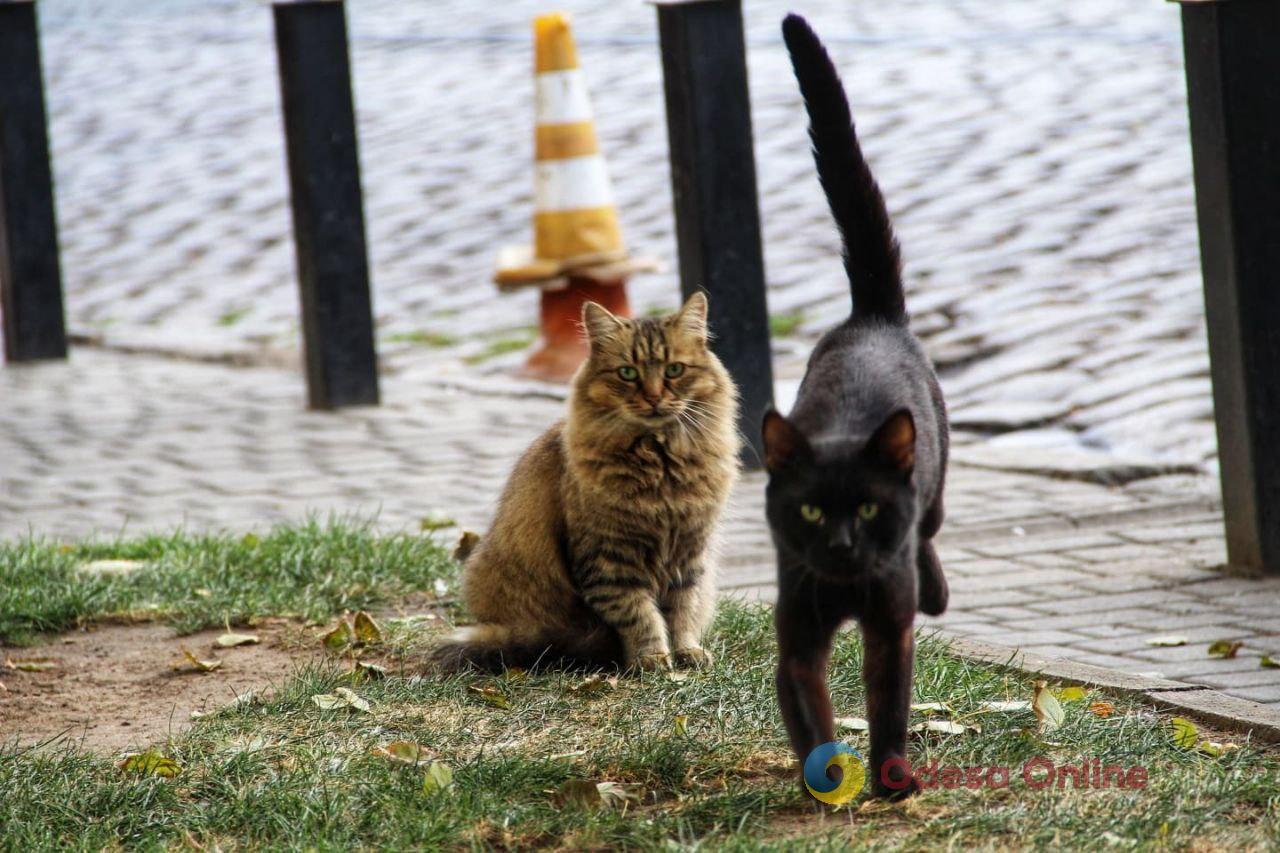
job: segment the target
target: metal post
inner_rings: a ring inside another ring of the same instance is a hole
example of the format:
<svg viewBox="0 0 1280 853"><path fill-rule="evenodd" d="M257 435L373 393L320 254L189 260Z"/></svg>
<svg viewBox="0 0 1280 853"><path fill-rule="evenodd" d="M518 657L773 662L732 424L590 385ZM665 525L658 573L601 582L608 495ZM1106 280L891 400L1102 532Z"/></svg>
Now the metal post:
<svg viewBox="0 0 1280 853"><path fill-rule="evenodd" d="M763 414L773 401L771 355L741 6L739 0L696 0L692 2L658 1L657 6L664 76L670 157L682 291L686 297L699 288L708 292L713 348L737 381L741 395L740 431L751 444L744 450L744 463L753 468L761 466L760 427Z"/></svg>
<svg viewBox="0 0 1280 853"><path fill-rule="evenodd" d="M1182 0L1182 17L1201 253L1228 552L1231 565L1254 572L1280 573L1280 4L1270 0Z"/></svg>
<svg viewBox="0 0 1280 853"><path fill-rule="evenodd" d="M3 316L4 359L13 362L66 358L67 347L55 212L35 4L29 0L0 0L0 312Z"/></svg>
<svg viewBox="0 0 1280 853"><path fill-rule="evenodd" d="M379 403L372 310L344 5L340 0L279 1L273 7L288 159L294 230L301 295L306 367L310 406L316 409Z"/></svg>

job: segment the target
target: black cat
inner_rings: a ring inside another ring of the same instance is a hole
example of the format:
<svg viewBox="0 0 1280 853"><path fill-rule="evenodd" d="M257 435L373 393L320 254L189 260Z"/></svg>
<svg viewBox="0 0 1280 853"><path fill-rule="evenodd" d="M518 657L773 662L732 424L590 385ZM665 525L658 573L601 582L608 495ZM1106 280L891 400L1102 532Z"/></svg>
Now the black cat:
<svg viewBox="0 0 1280 853"><path fill-rule="evenodd" d="M948 588L931 540L943 521L942 497L949 436L944 403L932 366L908 326L897 243L882 195L861 152L841 81L820 40L803 19L792 14L783 21L783 34L807 108L817 172L844 241L844 263L852 288L853 316L823 336L812 354L791 415L768 412L762 426L768 473L767 514L778 555L779 589L776 616L780 655L776 681L781 709L793 747L802 764L813 748L836 739L825 673L834 632L850 617L859 620L864 638L864 674L871 745L868 775L877 796L902 796L918 790L905 762L913 660L913 623L916 610L935 615L946 610Z"/></svg>

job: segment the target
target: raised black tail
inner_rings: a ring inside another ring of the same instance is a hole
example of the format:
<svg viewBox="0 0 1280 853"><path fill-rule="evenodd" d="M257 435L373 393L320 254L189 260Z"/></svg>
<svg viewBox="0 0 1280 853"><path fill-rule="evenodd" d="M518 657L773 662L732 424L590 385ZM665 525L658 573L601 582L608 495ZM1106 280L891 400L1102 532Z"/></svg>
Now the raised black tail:
<svg viewBox="0 0 1280 853"><path fill-rule="evenodd" d="M902 285L900 251L882 194L861 151L841 80L820 39L802 17L791 13L783 20L782 31L810 120L810 133L818 175L843 239L845 269L850 280L855 316L872 317L900 323L907 319Z"/></svg>

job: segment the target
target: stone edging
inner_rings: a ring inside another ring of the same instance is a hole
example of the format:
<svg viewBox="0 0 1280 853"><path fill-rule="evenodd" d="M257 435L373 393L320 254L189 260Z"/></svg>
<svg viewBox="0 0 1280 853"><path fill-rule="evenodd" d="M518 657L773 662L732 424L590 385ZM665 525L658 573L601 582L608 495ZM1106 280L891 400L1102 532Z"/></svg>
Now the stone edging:
<svg viewBox="0 0 1280 853"><path fill-rule="evenodd" d="M952 653L963 659L1044 677L1053 680L1095 687L1110 693L1148 701L1163 710L1180 712L1200 719L1225 730L1249 734L1254 740L1280 744L1280 712L1267 706L1223 694L1208 687L1126 673L1114 670L1031 654L1006 646L943 635Z"/></svg>

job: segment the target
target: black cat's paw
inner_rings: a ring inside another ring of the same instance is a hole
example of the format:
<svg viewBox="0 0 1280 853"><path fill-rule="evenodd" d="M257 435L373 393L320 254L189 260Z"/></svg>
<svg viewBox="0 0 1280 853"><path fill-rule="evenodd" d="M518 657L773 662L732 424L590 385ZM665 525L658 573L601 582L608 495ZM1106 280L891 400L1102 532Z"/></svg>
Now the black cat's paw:
<svg viewBox="0 0 1280 853"><path fill-rule="evenodd" d="M904 800L921 792L922 788L914 778L894 782L892 787L878 782L872 785L870 793L872 797L893 802Z"/></svg>

